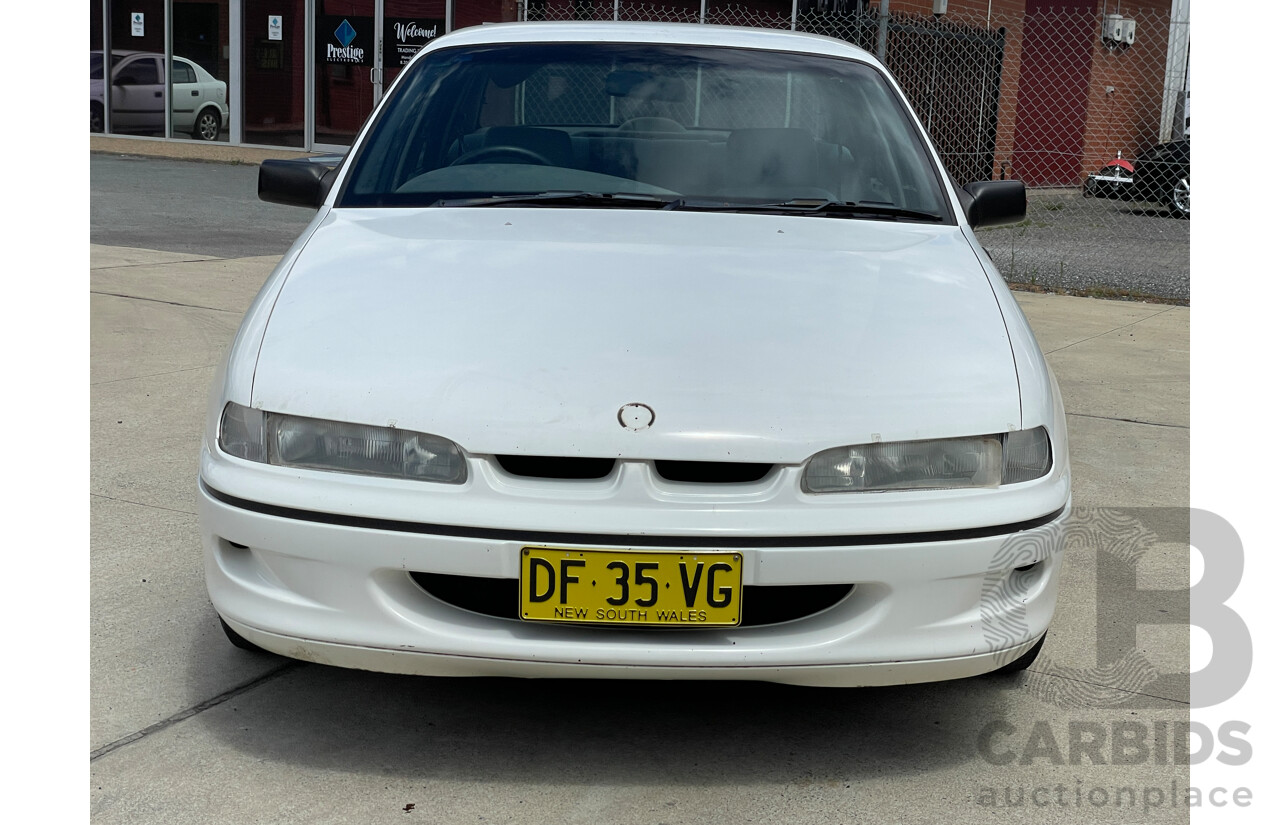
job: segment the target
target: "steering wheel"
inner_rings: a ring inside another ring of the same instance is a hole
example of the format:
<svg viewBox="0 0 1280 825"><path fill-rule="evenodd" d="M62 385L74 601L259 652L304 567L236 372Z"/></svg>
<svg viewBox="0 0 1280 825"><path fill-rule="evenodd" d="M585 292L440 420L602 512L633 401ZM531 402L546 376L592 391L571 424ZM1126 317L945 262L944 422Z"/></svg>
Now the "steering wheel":
<svg viewBox="0 0 1280 825"><path fill-rule="evenodd" d="M547 158L532 150L516 146L498 145L484 147L467 152L461 155L448 165L452 166L477 163L496 157L506 156L520 160L546 166L553 166L557 165Z"/></svg>

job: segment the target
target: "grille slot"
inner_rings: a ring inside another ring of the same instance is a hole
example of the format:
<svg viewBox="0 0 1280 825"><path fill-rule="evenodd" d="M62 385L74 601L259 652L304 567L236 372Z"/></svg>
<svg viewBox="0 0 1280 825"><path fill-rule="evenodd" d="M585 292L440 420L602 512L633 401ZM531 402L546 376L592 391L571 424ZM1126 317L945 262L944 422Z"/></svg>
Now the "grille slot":
<svg viewBox="0 0 1280 825"><path fill-rule="evenodd" d="M748 483L762 480L775 465L758 463L659 460L654 462L656 471L663 478L670 481L716 484Z"/></svg>
<svg viewBox="0 0 1280 825"><path fill-rule="evenodd" d="M603 479L611 474L616 463L614 459L604 458L512 455L496 455L495 458L502 469L509 474L521 477L549 479L580 480ZM658 460L653 463L658 476L669 481L709 484L742 484L761 480L772 470L774 465L758 463Z"/></svg>
<svg viewBox="0 0 1280 825"><path fill-rule="evenodd" d="M742 595L743 613L742 627L776 624L804 618L831 607L846 597L855 588L854 584L831 584L827 585L744 586ZM411 572L410 577L427 593L453 606L492 617L518 621L519 584L516 580Z"/></svg>
<svg viewBox="0 0 1280 825"><path fill-rule="evenodd" d="M599 458L528 456L518 455L497 455L496 459L503 470L510 474L524 477L554 479L598 479L606 477L612 472L615 463L613 459Z"/></svg>

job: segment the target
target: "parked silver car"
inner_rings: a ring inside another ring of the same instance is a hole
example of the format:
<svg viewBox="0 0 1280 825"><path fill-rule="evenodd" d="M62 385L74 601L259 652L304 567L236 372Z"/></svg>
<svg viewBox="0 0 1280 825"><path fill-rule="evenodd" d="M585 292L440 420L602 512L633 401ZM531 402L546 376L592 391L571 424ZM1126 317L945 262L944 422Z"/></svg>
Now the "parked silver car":
<svg viewBox="0 0 1280 825"><path fill-rule="evenodd" d="M165 56L157 53L113 51L111 58L112 97L111 126L113 132L164 133ZM188 133L197 140L216 140L228 118L227 85L193 61L175 55L173 59L172 120L174 133ZM91 132L104 132L105 121L103 52L91 50Z"/></svg>

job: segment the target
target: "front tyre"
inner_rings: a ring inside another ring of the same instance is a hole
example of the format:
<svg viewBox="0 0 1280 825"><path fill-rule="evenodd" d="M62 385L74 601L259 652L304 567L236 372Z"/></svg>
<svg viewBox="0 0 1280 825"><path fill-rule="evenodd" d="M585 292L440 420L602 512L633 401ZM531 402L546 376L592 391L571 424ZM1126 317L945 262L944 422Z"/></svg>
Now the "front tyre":
<svg viewBox="0 0 1280 825"><path fill-rule="evenodd" d="M1190 180L1188 175L1179 178L1175 183L1169 197L1170 208L1175 217L1190 218Z"/></svg>
<svg viewBox="0 0 1280 825"><path fill-rule="evenodd" d="M199 113L196 119L192 134L193 139L211 141L218 139L221 127L221 117L213 108L207 108Z"/></svg>

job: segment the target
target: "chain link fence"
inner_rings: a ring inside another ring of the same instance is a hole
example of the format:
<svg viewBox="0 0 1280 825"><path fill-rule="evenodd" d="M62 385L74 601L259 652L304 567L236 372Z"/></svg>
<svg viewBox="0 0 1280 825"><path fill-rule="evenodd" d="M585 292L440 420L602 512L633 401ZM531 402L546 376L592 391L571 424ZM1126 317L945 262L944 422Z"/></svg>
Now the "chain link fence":
<svg viewBox="0 0 1280 825"><path fill-rule="evenodd" d="M1021 179L1028 187L1028 217L1018 226L981 231L980 238L1008 281L1026 288L1116 297L1189 302L1190 185L1189 158L1189 21L1173 17L1169 0L1133 0L1122 8L1103 1L1098 9L1027 4L1029 11L1001 14L952 2L949 14L937 16L906 8L881 14L876 5L850 0L752 0L751 5L713 0L680 0L659 4L620 0L523 0L517 16L530 21L603 20L699 23L796 30L829 36L855 44L880 58L903 88L954 180Z"/></svg>

